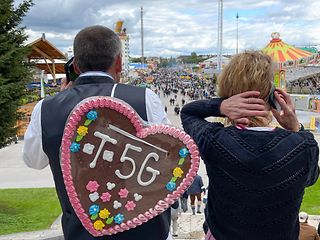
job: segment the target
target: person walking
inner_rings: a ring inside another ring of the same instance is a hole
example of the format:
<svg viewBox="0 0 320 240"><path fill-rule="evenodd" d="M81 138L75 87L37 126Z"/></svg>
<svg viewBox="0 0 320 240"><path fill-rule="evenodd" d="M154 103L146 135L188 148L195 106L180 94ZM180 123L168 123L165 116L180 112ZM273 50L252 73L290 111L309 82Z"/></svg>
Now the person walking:
<svg viewBox="0 0 320 240"><path fill-rule="evenodd" d="M179 225L178 220L180 215L179 206L179 201L175 202L171 207L171 213L172 229L172 236L174 237L178 237L178 231Z"/></svg>
<svg viewBox="0 0 320 240"><path fill-rule="evenodd" d="M320 240L320 238L317 232L317 229L314 227L308 224L308 214L304 212L300 212L299 214L300 230L299 236L299 240Z"/></svg>
<svg viewBox="0 0 320 240"><path fill-rule="evenodd" d="M201 176L197 174L194 179L194 180L192 184L187 191L188 195L190 196L191 206L192 212L194 216L196 214L195 201L197 198L197 213L200 214L201 214L201 204L202 200L201 196L202 192L205 192L205 189L202 178Z"/></svg>

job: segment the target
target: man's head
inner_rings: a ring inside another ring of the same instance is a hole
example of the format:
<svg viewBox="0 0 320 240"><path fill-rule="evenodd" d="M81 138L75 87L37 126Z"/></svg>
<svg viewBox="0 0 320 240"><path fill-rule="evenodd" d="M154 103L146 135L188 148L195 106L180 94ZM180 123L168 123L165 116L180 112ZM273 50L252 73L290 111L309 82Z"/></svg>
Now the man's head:
<svg viewBox="0 0 320 240"><path fill-rule="evenodd" d="M97 25L96 26L92 26L82 29L76 36L74 40L74 59L77 70L82 73L89 71L99 71L108 72L112 75L121 73L121 48L122 50L121 42L119 38L113 31L106 27Z"/></svg>

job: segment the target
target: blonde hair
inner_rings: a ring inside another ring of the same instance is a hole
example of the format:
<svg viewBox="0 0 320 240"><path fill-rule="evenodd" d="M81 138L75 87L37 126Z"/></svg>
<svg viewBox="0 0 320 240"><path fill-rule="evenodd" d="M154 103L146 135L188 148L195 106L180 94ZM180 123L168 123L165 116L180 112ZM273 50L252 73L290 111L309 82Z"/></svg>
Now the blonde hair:
<svg viewBox="0 0 320 240"><path fill-rule="evenodd" d="M228 64L219 75L218 80L218 95L222 98L227 98L237 94L249 91L255 90L260 92L260 98L264 100L267 104L270 92L273 85L273 81L274 73L271 58L267 55L260 51L253 51L251 50L235 55ZM255 117L249 118L250 122L249 126L267 126L271 121L271 114L268 118Z"/></svg>

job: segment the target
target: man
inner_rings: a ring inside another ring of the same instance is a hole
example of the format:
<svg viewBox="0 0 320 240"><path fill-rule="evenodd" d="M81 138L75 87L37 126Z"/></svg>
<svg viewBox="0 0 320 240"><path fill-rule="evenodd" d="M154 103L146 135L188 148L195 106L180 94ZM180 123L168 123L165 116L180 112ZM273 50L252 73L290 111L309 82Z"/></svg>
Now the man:
<svg viewBox="0 0 320 240"><path fill-rule="evenodd" d="M195 210L195 200L197 197L197 213L200 214L201 214L201 193L204 192L205 192L205 187L201 176L197 174L194 179L194 180L192 184L187 191L188 195L190 195L191 205L191 207L193 215L197 214L196 213Z"/></svg>
<svg viewBox="0 0 320 240"><path fill-rule="evenodd" d="M65 240L78 240L104 239L107 237L96 238L90 235L82 225L75 213L68 198L63 180L60 164L59 156L59 152L64 126L69 114L75 106L82 100L88 97L95 96L111 96L112 92L114 96L123 100L132 106L144 120L150 123L170 123L165 112L160 100L157 95L147 88L140 88L132 86L120 84L115 85L120 79L120 74L122 70L121 47L121 43L119 38L114 32L107 28L102 26L91 26L80 31L76 36L74 42L74 63L75 69L80 75L73 84L64 85L62 88L69 88L52 97L49 97L38 103L35 107L25 137L25 143L23 151L23 157L26 164L32 168L41 169L50 164L63 214L62 219L62 224ZM107 240L146 240L150 239L159 240L172 239L169 234L170 226L170 209L146 223L133 229L112 236L108 236Z"/></svg>
<svg viewBox="0 0 320 240"><path fill-rule="evenodd" d="M308 214L304 212L300 212L299 214L300 230L299 236L299 240L320 240L320 238L317 232L316 228L308 224Z"/></svg>

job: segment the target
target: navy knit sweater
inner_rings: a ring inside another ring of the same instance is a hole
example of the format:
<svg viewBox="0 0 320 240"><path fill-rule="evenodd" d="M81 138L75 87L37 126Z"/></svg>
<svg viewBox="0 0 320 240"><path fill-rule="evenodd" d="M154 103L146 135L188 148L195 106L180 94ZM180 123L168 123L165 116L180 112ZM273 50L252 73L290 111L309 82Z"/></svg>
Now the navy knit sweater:
<svg viewBox="0 0 320 240"><path fill-rule="evenodd" d="M319 154L318 146L312 134L306 131L294 132L278 128L273 131L258 131L242 130L232 126L226 127L219 123L208 123L205 118L211 116L220 116L220 107L221 99L213 99L209 100L191 102L183 108L181 114L182 123L185 131L193 137L199 148L202 158L205 163L209 179L208 200L208 215L207 222L214 237L219 240L298 240L299 231L298 214L305 188L315 183L319 174L318 160Z"/></svg>

